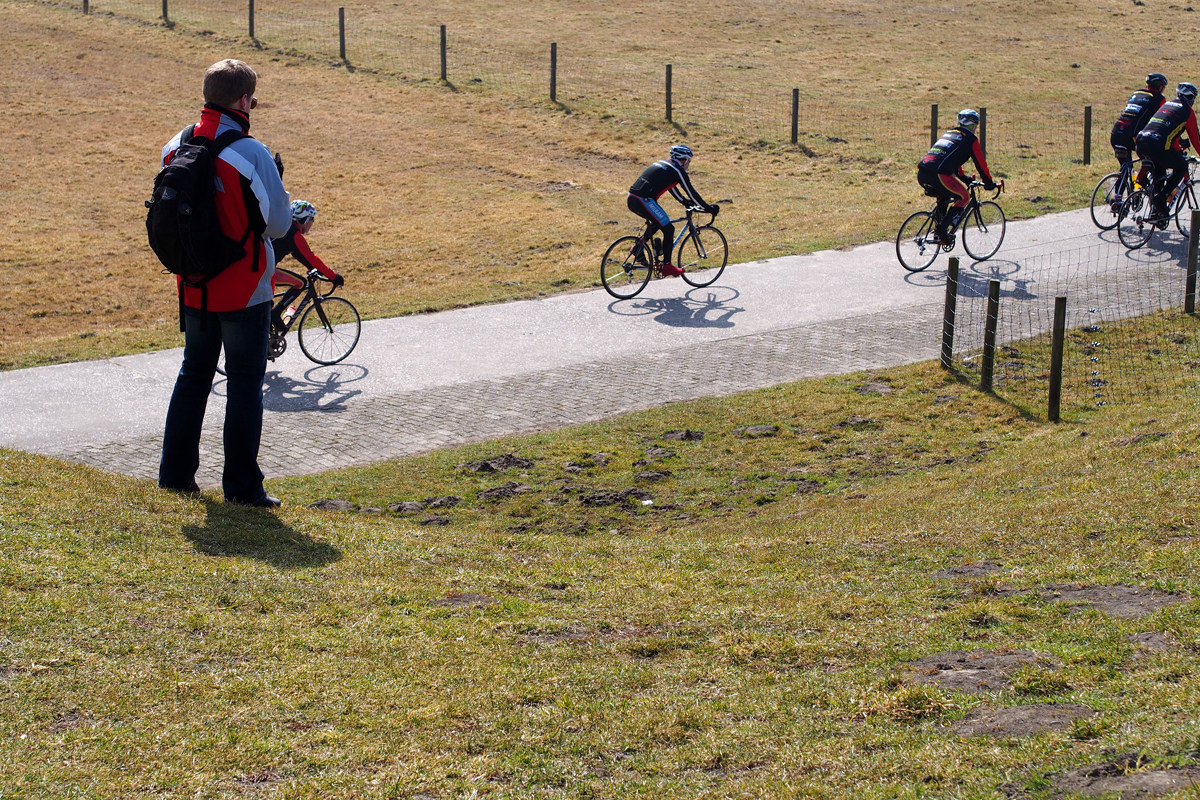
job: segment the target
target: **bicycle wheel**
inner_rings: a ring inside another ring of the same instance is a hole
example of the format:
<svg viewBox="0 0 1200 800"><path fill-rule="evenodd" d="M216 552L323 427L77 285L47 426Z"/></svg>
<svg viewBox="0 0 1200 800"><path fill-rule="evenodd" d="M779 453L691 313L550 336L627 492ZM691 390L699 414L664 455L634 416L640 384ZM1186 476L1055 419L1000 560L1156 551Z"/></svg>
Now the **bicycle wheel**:
<svg viewBox="0 0 1200 800"><path fill-rule="evenodd" d="M933 241L935 224L933 215L928 212L916 212L906 219L899 230L896 241L896 251L898 259L904 268L912 272L922 271L932 264L941 248L937 242Z"/></svg>
<svg viewBox="0 0 1200 800"><path fill-rule="evenodd" d="M1181 189L1176 199L1174 215L1176 228L1186 239L1190 237L1191 210L1198 208L1194 186L1189 185Z"/></svg>
<svg viewBox="0 0 1200 800"><path fill-rule="evenodd" d="M690 285L696 287L704 287L712 284L720 277L727 263L728 247L725 237L719 230L709 224L694 229L680 243L675 264L684 271L683 280Z"/></svg>
<svg viewBox="0 0 1200 800"><path fill-rule="evenodd" d="M1119 191L1121 187L1121 172L1115 172L1104 176L1097 184L1093 192L1091 200L1091 217L1095 225L1102 230L1109 230L1116 227L1122 198Z"/></svg>
<svg viewBox="0 0 1200 800"><path fill-rule="evenodd" d="M637 295L647 284L652 274L653 254L646 242L635 236L626 236L618 239L611 244L603 257L601 269L601 280L607 292L617 299L628 299Z"/></svg>
<svg viewBox="0 0 1200 800"><path fill-rule="evenodd" d="M1142 247L1149 241L1155 225L1147 219L1153 216L1151 198L1146 190L1139 190L1130 194L1123 203L1119 213L1117 231L1121 243L1129 249L1137 249Z"/></svg>
<svg viewBox="0 0 1200 800"><path fill-rule="evenodd" d="M319 364L328 365L338 363L351 353L359 340L361 329L361 320L358 312L350 302L340 297L329 297L316 301L305 310L298 324L298 342L303 353L311 360Z"/></svg>
<svg viewBox="0 0 1200 800"><path fill-rule="evenodd" d="M984 261L992 257L999 250L1004 238L1006 227L1005 214L999 205L991 201L984 201L972 210L962 226L962 239L964 247L969 255L977 261Z"/></svg>

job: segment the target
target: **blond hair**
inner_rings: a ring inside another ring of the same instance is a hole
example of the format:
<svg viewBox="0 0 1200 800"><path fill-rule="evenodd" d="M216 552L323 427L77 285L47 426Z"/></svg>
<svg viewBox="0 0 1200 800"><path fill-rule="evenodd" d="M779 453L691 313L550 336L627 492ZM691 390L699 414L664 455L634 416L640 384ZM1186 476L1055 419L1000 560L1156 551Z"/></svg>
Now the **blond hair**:
<svg viewBox="0 0 1200 800"><path fill-rule="evenodd" d="M226 107L232 107L245 95L253 95L256 88L257 74L247 63L234 59L225 59L210 66L205 74L203 82L203 96L206 103Z"/></svg>

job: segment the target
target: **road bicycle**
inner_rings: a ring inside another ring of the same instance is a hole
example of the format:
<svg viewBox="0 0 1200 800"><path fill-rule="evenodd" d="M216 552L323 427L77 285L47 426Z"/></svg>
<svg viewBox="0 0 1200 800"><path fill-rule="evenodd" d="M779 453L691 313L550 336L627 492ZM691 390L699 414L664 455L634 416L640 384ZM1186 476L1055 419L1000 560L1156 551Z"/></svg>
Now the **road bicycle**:
<svg viewBox="0 0 1200 800"><path fill-rule="evenodd" d="M1141 188L1136 177L1143 161L1131 158L1123 163L1118 171L1106 175L1099 180L1092 194L1090 211L1093 222L1100 230L1110 230L1116 227L1118 223L1120 210L1124 200L1133 192Z"/></svg>
<svg viewBox="0 0 1200 800"><path fill-rule="evenodd" d="M661 241L652 239L653 229L648 225L641 235L620 237L610 245L604 255L601 268L601 280L607 292L617 299L629 299L639 294L652 277L662 277ZM684 271L683 280L693 287L707 287L719 278L727 264L728 246L724 235L712 224L717 216L713 213L708 224L697 226L693 220L693 213L710 213L699 207L688 207L684 218L671 220L672 224L685 222L673 245L677 256L675 265Z"/></svg>
<svg viewBox="0 0 1200 800"><path fill-rule="evenodd" d="M991 200L979 201L976 191L985 184L972 180L969 185L970 199L943 240L938 238L936 229L941 220L937 204L929 211L916 212L907 218L896 236L896 251L898 259L904 268L912 272L922 271L932 264L940 251L951 252L955 246L957 233L961 228L964 248L975 261L985 261L997 253L1005 236L1006 220L1002 207ZM996 187L993 199L997 198L1005 187L1002 180Z"/></svg>
<svg viewBox="0 0 1200 800"><path fill-rule="evenodd" d="M359 341L361 330L361 317L352 303L344 298L331 296L337 287L333 286L324 295L317 290L316 281L325 279L313 268L303 279L304 285L298 298L291 301L295 307L295 312L289 316L282 307L287 288L276 291L276 310L285 322L282 328L275 322L273 314L268 344L268 360L273 361L283 354L287 347L286 335L293 326L297 326L297 340L304 355L316 364L329 365L339 363L353 351ZM226 376L223 366L219 365L216 372Z"/></svg>
<svg viewBox="0 0 1200 800"><path fill-rule="evenodd" d="M1190 156L1186 158L1187 170L1175 193L1168 201L1166 214L1158 214L1154 208L1153 197L1161 188L1166 178L1155 175L1148 187L1134 191L1122 203L1118 217L1117 229L1120 242L1129 249L1139 249L1148 243L1155 229L1167 230L1173 217L1177 230L1185 237L1189 236L1192 210L1200 207L1197 201L1196 184L1192 173L1200 163L1200 159Z"/></svg>

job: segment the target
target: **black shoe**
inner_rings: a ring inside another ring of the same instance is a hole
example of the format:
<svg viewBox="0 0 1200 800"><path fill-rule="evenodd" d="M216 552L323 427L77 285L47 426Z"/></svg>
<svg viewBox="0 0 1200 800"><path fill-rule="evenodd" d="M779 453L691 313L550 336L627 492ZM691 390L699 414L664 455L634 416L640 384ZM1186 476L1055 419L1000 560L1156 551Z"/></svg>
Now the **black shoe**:
<svg viewBox="0 0 1200 800"><path fill-rule="evenodd" d="M228 501L237 504L251 507L268 508L277 508L282 506L282 502L279 498L264 494L251 501L243 501L234 499Z"/></svg>
<svg viewBox="0 0 1200 800"><path fill-rule="evenodd" d="M202 492L194 480L187 487L179 488L164 486L159 486L163 489L185 495L198 495Z"/></svg>

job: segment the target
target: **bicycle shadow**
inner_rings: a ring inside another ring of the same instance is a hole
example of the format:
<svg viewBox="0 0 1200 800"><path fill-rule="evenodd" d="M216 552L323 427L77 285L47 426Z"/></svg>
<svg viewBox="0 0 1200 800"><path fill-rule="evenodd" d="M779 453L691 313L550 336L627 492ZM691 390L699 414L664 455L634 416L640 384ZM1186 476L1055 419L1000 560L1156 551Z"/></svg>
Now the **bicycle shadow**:
<svg viewBox="0 0 1200 800"><path fill-rule="evenodd" d="M216 557L245 557L265 562L279 568L288 569L324 566L342 559L342 551L330 544L316 541L286 524L270 511L217 501L206 497L200 497L206 507L207 515L204 525L185 525L181 532L201 554Z"/></svg>
<svg viewBox="0 0 1200 800"><path fill-rule="evenodd" d="M985 262L972 262L967 269L959 271L958 286L959 297L976 298L988 297L988 287L991 280L998 280L1000 284L1000 297L1018 300L1033 300L1040 296L1030 289L1037 283L1034 279L1018 277L1022 267L1020 262L1007 259L993 259Z"/></svg>
<svg viewBox="0 0 1200 800"><path fill-rule="evenodd" d="M347 389L344 385L362 380L370 373L364 366L351 364L339 364L330 366L316 366L305 372L302 381L284 375L278 370L268 372L264 378L263 397L264 410L283 413L310 411L335 413L347 410L346 401L362 393L360 389Z"/></svg>
<svg viewBox="0 0 1200 800"><path fill-rule="evenodd" d="M741 294L731 287L716 287L693 288L681 298L654 298L641 300L615 301L609 305L609 312L628 315L627 309L637 311L633 316L654 315L654 321L670 327L693 328L733 328L736 324L732 319L734 314L744 312L744 308L728 305ZM615 308L621 303L631 303L626 309Z"/></svg>

